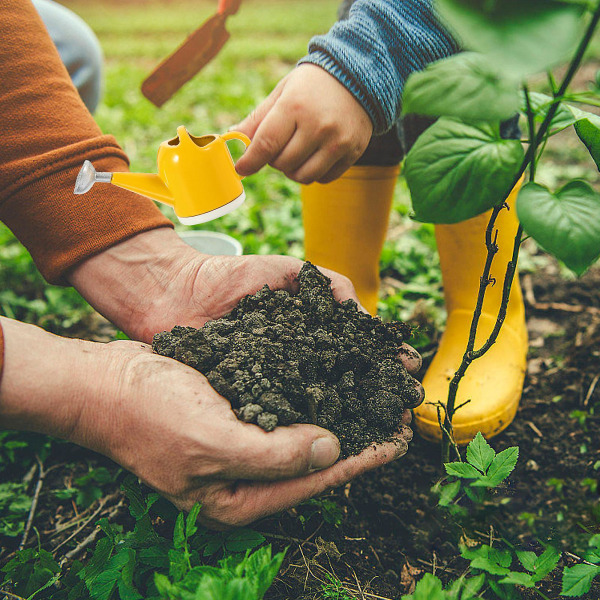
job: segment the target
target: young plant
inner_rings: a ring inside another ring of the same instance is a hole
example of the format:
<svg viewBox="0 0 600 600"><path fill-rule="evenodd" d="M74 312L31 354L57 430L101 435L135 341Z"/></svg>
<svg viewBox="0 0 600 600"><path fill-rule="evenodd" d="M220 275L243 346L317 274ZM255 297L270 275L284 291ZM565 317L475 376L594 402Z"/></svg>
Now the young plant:
<svg viewBox="0 0 600 600"><path fill-rule="evenodd" d="M437 7L444 21L470 51L436 62L408 79L404 93L404 112L438 117L438 121L424 132L407 155L404 172L412 195L414 215L417 220L435 223L456 223L492 209L485 237L487 257L482 273L467 346L461 363L450 384L443 422L442 460L447 463L452 440L452 425L458 388L470 364L485 354L496 341L504 320L524 231L536 240L541 247L561 260L579 276L600 256L600 196L586 181L574 180L554 192L535 182L536 168L550 136L571 126L589 151L596 165L600 165L600 118L564 101L595 105L600 102L600 92L597 87L584 94L569 94L569 86L579 67L600 18L600 2L545 0L490 0L437 0ZM512 257L506 267L501 304L493 332L478 349L474 346L487 286L494 284L490 277L491 267L498 248L495 223L509 193L528 170L529 182L520 190L517 201L517 212L521 224L514 239ZM527 117L527 151L518 139L506 139L507 122L520 108ZM526 83L530 76L547 70L552 96L530 93ZM561 83L557 84L551 69L567 57L576 47Z"/></svg>
<svg viewBox="0 0 600 600"><path fill-rule="evenodd" d="M456 479L443 485L439 484L433 488L439 495L439 506L446 507L452 514L459 514L463 512L458 504L459 497L466 496L474 503L480 504L484 501L487 490L498 486L512 473L518 459L519 451L518 447L510 447L497 454L484 438L480 431L468 445L466 454L467 462L454 462L443 464L447 474Z"/></svg>

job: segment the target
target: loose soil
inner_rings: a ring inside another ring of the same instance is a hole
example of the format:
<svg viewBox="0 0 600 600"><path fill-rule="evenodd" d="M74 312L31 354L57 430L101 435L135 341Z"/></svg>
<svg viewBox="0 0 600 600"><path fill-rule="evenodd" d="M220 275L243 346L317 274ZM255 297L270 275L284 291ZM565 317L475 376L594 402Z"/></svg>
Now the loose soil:
<svg viewBox="0 0 600 600"><path fill-rule="evenodd" d="M385 323L360 311L353 300L338 302L334 298L329 279L310 263L305 263L298 276L298 293L293 295L283 290L271 290L267 285L254 295L244 297L235 309L223 318L209 322L200 329L181 327L155 335L152 348L156 353L179 360L205 374L214 389L231 402L239 419L271 431L278 425L313 423L332 431L341 441L341 458L358 453L371 444L392 441L399 429L405 409L415 407L422 399L413 379L398 359L404 343L410 336L410 327L403 323Z"/></svg>

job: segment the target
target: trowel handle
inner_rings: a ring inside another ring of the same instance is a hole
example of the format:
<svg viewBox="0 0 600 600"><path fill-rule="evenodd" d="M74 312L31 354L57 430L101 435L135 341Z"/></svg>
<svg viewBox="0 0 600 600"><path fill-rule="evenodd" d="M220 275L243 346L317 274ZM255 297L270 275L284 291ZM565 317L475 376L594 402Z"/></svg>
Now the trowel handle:
<svg viewBox="0 0 600 600"><path fill-rule="evenodd" d="M250 145L251 141L249 137L244 134L240 132L234 131L229 131L220 137L226 142L232 140L238 140L242 142L246 147L246 148ZM240 177L240 179L244 179L244 177Z"/></svg>

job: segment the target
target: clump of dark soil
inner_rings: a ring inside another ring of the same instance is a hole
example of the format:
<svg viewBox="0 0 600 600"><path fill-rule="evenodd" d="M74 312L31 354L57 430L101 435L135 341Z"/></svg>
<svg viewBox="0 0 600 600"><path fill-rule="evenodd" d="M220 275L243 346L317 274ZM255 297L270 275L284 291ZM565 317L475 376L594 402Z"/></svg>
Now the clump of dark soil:
<svg viewBox="0 0 600 600"><path fill-rule="evenodd" d="M312 423L331 430L341 441L341 458L358 453L369 445L391 440L399 429L405 409L415 407L421 400L415 384L398 358L402 345L410 335L410 327L403 323L384 323L360 311L353 300L340 303L334 298L329 279L309 263L305 263L298 276L299 291L296 295L266 286L254 295L245 297L231 313L220 319L206 323L202 328L176 327L171 331L157 334L152 343L156 353L179 360L203 373L218 392L230 401L239 418L269 431L280 425Z"/></svg>

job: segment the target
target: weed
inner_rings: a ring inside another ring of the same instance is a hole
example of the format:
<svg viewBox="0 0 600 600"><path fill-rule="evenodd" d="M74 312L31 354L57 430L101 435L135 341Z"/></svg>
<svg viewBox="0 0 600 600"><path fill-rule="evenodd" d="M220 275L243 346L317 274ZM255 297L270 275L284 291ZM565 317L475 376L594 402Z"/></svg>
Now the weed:
<svg viewBox="0 0 600 600"><path fill-rule="evenodd" d="M210 532L196 523L201 507L197 503L186 517L183 513L177 514L170 539L160 535L154 527L151 511L159 499L156 493L144 494L134 476L128 476L121 487L129 502L129 512L135 523L133 529L126 531L122 525L110 523L106 518L97 523L104 535L97 543L91 557L85 564L75 561L69 568L61 567L47 550L29 548L18 552L3 568L4 578L0 587L21 596L29 598L33 596L55 600L108 600L115 597L121 600L162 599L191 600L195 598L261 600L278 571L285 553L273 556L269 545L258 548L264 541L264 537L246 528L222 534ZM227 555L211 565L206 563L203 557L211 556L221 549Z"/></svg>
<svg viewBox="0 0 600 600"><path fill-rule="evenodd" d="M353 600L353 598L344 587L342 582L330 573L326 573L327 582L321 584L321 592L322 590L321 598L324 600Z"/></svg>

